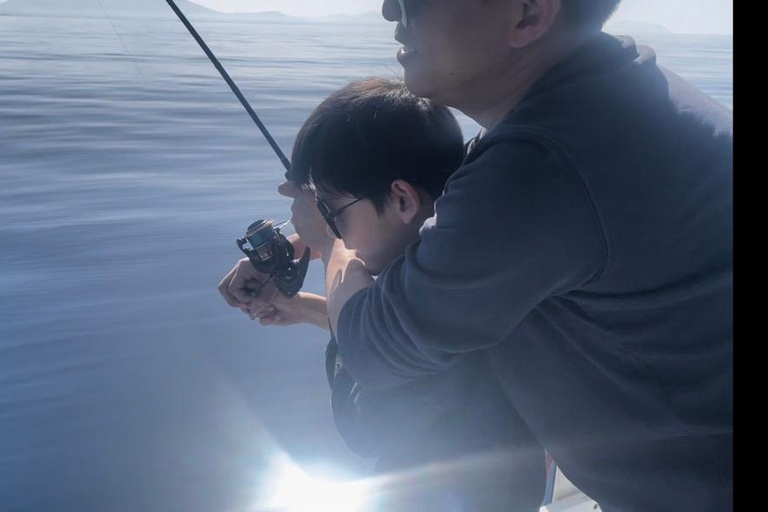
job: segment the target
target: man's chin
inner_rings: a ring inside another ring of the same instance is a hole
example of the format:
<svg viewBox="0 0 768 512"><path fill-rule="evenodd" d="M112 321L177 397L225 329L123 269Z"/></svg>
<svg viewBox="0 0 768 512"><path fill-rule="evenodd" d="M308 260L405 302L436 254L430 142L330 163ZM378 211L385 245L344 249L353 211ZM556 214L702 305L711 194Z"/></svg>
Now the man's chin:
<svg viewBox="0 0 768 512"><path fill-rule="evenodd" d="M437 91L431 81L427 80L423 73L415 70L409 70L408 68L404 68L404 81L407 88L411 93L418 97L434 100L437 93Z"/></svg>

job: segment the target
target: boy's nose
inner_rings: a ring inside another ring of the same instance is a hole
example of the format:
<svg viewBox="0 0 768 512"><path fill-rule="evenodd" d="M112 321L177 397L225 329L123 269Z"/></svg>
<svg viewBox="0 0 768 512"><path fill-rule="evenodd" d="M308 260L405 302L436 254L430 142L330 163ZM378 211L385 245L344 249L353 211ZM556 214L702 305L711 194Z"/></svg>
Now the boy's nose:
<svg viewBox="0 0 768 512"><path fill-rule="evenodd" d="M299 189L295 184L289 181L285 181L279 185L277 190L279 194L286 197L295 198Z"/></svg>

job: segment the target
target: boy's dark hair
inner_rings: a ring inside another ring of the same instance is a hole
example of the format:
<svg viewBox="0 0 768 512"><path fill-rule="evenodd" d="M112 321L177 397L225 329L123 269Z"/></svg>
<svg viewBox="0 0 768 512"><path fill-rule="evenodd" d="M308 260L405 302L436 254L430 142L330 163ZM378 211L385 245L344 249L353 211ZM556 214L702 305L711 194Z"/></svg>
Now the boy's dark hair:
<svg viewBox="0 0 768 512"><path fill-rule="evenodd" d="M562 10L565 21L572 26L588 30L599 30L617 8L621 0L562 0Z"/></svg>
<svg viewBox="0 0 768 512"><path fill-rule="evenodd" d="M401 80L378 78L371 78L354 82L331 95L316 108L305 122L296 139L293 150L291 172L293 181L299 184L313 183L318 191L371 199L378 213L382 213L387 201L391 184L394 180L401 179L429 194L434 199L440 195L448 178L460 165L464 156L463 137L457 121L448 109L410 94Z"/></svg>

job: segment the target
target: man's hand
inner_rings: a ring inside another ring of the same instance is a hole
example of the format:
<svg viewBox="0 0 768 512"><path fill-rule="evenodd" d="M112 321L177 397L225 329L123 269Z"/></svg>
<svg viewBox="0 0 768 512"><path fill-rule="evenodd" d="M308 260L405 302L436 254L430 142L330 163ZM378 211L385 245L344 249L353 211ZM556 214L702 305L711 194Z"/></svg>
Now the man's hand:
<svg viewBox="0 0 768 512"><path fill-rule="evenodd" d="M231 306L240 309L247 314L252 315L260 312L268 306L277 292L277 288L267 275L257 271L247 258L242 258L221 281L218 288L224 299Z"/></svg>
<svg viewBox="0 0 768 512"><path fill-rule="evenodd" d="M341 310L348 300L359 291L374 284L374 281L361 259L356 257L354 252L346 249L343 242L337 239L329 242L322 248L323 258L326 274L327 308L329 320L334 333L336 333Z"/></svg>
<svg viewBox="0 0 768 512"><path fill-rule="evenodd" d="M286 181L278 186L278 193L282 195L293 199L291 206L292 216L290 221L303 242L315 252L319 252L328 243L329 235L326 223L316 206L314 193L308 189L299 187L290 181Z"/></svg>

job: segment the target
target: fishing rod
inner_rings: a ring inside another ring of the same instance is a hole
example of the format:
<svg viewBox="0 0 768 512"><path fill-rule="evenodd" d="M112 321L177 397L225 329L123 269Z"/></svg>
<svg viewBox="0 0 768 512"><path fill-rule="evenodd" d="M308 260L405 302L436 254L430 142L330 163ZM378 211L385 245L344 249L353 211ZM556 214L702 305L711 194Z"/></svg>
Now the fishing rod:
<svg viewBox="0 0 768 512"><path fill-rule="evenodd" d="M259 129L267 141L286 169L285 178L290 180L290 162L283 152L266 127L227 72L202 38L173 0L165 0L202 49L228 85Z"/></svg>
<svg viewBox="0 0 768 512"><path fill-rule="evenodd" d="M274 226L272 220L257 220L247 228L245 236L237 240L238 247L247 257L256 270L270 276L268 281L273 281L279 291L289 298L294 296L301 290L307 271L311 252L308 246L300 259L294 260L294 247L279 230L284 224ZM291 164L264 124L245 98L227 72L205 42L173 0L165 0L202 49L223 78L261 132L286 169L285 178L291 181ZM257 295L261 290L254 290Z"/></svg>

